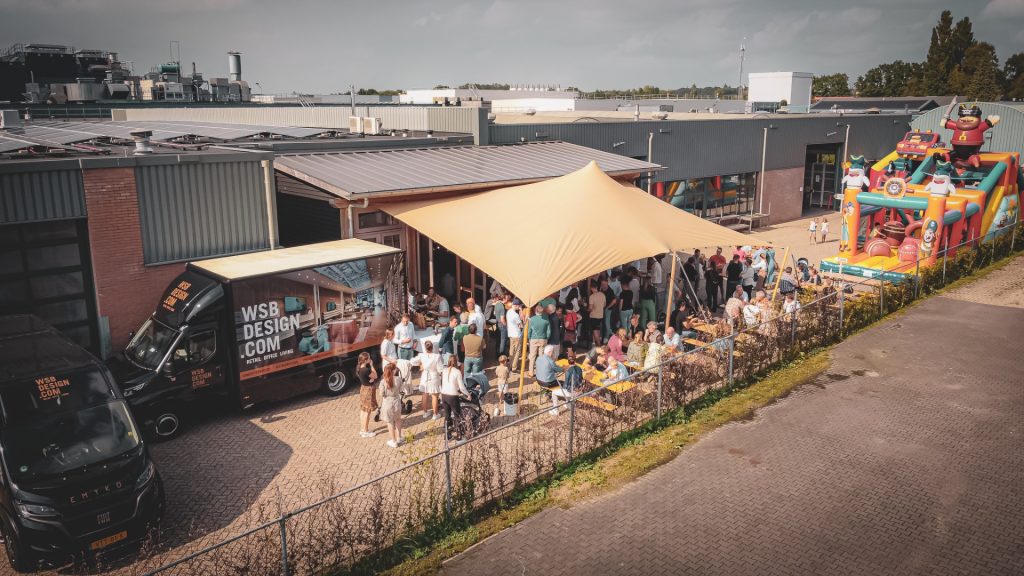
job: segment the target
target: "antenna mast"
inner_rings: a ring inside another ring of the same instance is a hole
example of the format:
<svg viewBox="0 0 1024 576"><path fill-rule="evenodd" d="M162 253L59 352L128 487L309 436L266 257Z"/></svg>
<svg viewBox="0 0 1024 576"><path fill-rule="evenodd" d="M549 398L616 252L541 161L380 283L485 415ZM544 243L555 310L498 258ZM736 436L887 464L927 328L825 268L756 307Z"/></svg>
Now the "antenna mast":
<svg viewBox="0 0 1024 576"><path fill-rule="evenodd" d="M740 47L739 75L738 94L741 100L744 98L743 91L743 72L745 56L745 45L746 37L743 37Z"/></svg>

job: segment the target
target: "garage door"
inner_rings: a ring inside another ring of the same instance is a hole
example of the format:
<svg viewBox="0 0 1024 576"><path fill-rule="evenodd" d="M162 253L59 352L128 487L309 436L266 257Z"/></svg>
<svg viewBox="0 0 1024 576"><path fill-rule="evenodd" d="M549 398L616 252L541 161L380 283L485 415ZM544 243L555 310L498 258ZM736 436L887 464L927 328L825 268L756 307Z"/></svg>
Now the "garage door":
<svg viewBox="0 0 1024 576"><path fill-rule="evenodd" d="M0 225L0 314L33 313L41 317L94 353L99 353L95 299L86 223L85 218L34 223Z"/></svg>

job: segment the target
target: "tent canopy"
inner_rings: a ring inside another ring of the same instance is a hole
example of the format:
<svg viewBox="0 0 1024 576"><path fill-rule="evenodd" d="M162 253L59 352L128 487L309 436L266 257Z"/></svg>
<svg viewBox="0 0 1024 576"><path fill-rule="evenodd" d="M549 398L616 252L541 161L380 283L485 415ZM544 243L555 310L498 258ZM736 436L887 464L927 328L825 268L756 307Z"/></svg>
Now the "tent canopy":
<svg viewBox="0 0 1024 576"><path fill-rule="evenodd" d="M380 204L383 210L439 243L497 280L509 291L530 306L565 286L621 264L667 252L718 246L755 244L768 245L767 241L720 226L672 206L631 185L623 185L602 172L594 161L578 171L542 182L493 190L464 196Z"/></svg>

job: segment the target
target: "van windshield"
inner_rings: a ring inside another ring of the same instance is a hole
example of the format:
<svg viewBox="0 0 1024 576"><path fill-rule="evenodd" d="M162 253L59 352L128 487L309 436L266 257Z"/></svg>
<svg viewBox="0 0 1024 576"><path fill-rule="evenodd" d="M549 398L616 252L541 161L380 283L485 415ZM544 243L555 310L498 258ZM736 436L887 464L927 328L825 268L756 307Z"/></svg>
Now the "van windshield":
<svg viewBox="0 0 1024 576"><path fill-rule="evenodd" d="M125 350L125 355L129 360L143 368L156 370L179 333L149 318L143 325L132 339Z"/></svg>
<svg viewBox="0 0 1024 576"><path fill-rule="evenodd" d="M8 469L15 482L61 474L113 458L138 447L139 438L124 401L117 401L72 412L54 414L46 418L5 428L2 434L2 444Z"/></svg>

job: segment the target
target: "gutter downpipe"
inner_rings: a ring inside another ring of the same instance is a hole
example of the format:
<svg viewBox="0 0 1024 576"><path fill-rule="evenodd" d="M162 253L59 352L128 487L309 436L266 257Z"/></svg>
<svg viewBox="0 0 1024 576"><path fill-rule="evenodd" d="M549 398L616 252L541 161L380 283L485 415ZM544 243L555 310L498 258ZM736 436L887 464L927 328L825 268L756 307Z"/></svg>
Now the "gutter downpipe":
<svg viewBox="0 0 1024 576"><path fill-rule="evenodd" d="M760 190L758 206L758 212L759 214L763 213L763 201L766 160L766 144L769 127L764 127L763 130L762 157Z"/></svg>
<svg viewBox="0 0 1024 576"><path fill-rule="evenodd" d="M269 247L272 251L278 247L278 223L276 205L276 195L274 173L272 160L262 160L261 165L263 169L265 194L268 223L268 237Z"/></svg>
<svg viewBox="0 0 1024 576"><path fill-rule="evenodd" d="M356 207L354 202L350 201L346 207L348 224L348 238L354 238L354 215L353 208ZM368 207L369 203L369 198L363 198L362 205L357 207L364 209Z"/></svg>
<svg viewBox="0 0 1024 576"><path fill-rule="evenodd" d="M652 158L653 152L653 145L654 131L650 132L649 131L648 153L647 158L647 162L653 164ZM653 182L654 172L649 170L648 175L648 187L647 191L650 196L653 190Z"/></svg>

